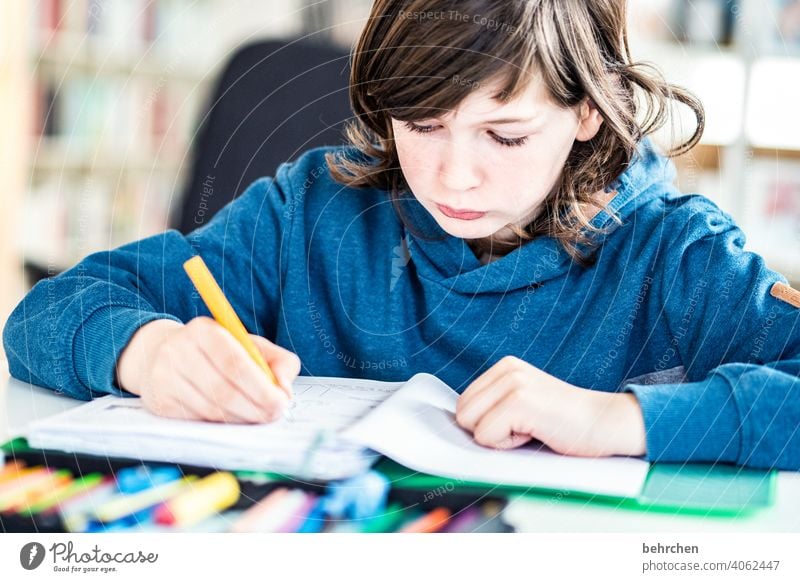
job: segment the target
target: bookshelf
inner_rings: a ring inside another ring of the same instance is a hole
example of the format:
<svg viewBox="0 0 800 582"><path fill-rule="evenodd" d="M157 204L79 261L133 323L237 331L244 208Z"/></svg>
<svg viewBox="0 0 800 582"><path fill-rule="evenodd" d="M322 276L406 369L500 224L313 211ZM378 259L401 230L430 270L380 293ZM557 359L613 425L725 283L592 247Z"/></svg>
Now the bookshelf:
<svg viewBox="0 0 800 582"><path fill-rule="evenodd" d="M24 202L20 209L20 237L14 242L29 271L41 274L61 271L88 254L165 230L190 159L188 155L201 112L219 70L236 47L254 39L298 34L302 27L303 7L299 0L272 0L268 3L247 0L36 0L17 28L23 31L24 74L30 78L27 122L31 145L21 166L25 168Z"/></svg>
<svg viewBox="0 0 800 582"><path fill-rule="evenodd" d="M195 121L210 79L209 70L216 48L212 38L202 41L191 31L207 18L213 3L207 0L198 2L105 0L40 0L35 3L27 23L27 64L32 78L30 128L34 143L29 153L26 198L22 213L21 253L26 264L42 272L61 271L86 254L158 232L166 227L170 198L181 178Z"/></svg>

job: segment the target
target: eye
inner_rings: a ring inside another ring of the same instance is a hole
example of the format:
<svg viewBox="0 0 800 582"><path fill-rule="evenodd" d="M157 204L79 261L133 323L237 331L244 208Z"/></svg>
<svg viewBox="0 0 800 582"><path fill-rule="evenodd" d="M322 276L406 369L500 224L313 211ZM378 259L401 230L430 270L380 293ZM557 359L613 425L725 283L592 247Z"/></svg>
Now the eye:
<svg viewBox="0 0 800 582"><path fill-rule="evenodd" d="M521 137L517 138L505 138L494 133L490 132L492 139L502 146L507 147L518 147L524 145L528 140L528 136Z"/></svg>
<svg viewBox="0 0 800 582"><path fill-rule="evenodd" d="M428 126L418 125L414 123L409 121L405 121L404 124L408 130L417 133L426 134L431 132L436 128L433 126Z"/></svg>
<svg viewBox="0 0 800 582"><path fill-rule="evenodd" d="M528 140L528 136L516 138L506 138L498 135L492 132L488 132L495 142L504 147L518 147L524 145ZM405 121L404 124L407 129L415 133L426 134L433 132L436 128L436 126L427 125L419 125L409 121Z"/></svg>

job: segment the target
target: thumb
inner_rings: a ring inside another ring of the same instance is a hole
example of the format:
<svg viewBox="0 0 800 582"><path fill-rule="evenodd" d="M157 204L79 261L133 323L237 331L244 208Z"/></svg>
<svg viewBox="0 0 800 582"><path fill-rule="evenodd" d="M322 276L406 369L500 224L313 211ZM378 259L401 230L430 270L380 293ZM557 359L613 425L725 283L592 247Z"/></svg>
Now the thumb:
<svg viewBox="0 0 800 582"><path fill-rule="evenodd" d="M251 337L262 356L276 377L280 386L286 391L288 397L292 398L292 384L299 374L301 369L301 362L298 356L292 352L271 342L265 338L251 334Z"/></svg>
<svg viewBox="0 0 800 582"><path fill-rule="evenodd" d="M511 432L511 434L495 446L495 448L502 449L511 449L516 448L523 445L532 440L532 436L524 434Z"/></svg>

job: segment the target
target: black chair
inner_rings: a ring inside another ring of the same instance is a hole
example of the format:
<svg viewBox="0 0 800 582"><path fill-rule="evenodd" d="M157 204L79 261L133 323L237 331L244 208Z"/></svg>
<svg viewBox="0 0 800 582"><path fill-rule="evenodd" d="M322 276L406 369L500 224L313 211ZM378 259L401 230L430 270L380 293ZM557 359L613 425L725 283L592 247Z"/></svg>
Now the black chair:
<svg viewBox="0 0 800 582"><path fill-rule="evenodd" d="M180 206L172 215L172 226L186 233L209 221L211 216L246 189L256 178L273 175L281 163L294 159L308 149L323 145L336 145L344 143L343 125L352 115L348 97L349 54L345 49L310 41L279 40L254 43L238 49L222 72L207 109L201 116L197 137L192 146L192 162Z"/></svg>

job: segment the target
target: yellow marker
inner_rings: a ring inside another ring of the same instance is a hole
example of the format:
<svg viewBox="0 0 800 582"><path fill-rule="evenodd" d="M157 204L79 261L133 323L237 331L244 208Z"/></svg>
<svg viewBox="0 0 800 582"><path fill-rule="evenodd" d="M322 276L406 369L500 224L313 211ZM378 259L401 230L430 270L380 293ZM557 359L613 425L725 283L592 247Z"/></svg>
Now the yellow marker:
<svg viewBox="0 0 800 582"><path fill-rule="evenodd" d="M239 484L235 477L229 472L217 472L201 479L192 486L158 508L154 516L156 523L168 525L187 526L195 524L212 515L228 508L238 501L240 494Z"/></svg>
<svg viewBox="0 0 800 582"><path fill-rule="evenodd" d="M273 384L282 388L274 374L267 364L239 318L201 257L197 255L185 262L183 266L198 292L216 321L231 333L234 337L245 349L250 356L264 371ZM287 395L291 399L290 391L284 388ZM287 407L285 414L289 414Z"/></svg>
<svg viewBox="0 0 800 582"><path fill-rule="evenodd" d="M118 494L94 511L94 515L100 522L111 522L168 500L179 493L198 478L192 475L132 494Z"/></svg>

